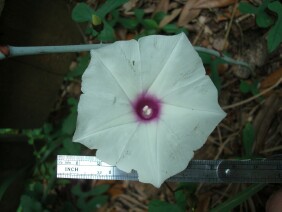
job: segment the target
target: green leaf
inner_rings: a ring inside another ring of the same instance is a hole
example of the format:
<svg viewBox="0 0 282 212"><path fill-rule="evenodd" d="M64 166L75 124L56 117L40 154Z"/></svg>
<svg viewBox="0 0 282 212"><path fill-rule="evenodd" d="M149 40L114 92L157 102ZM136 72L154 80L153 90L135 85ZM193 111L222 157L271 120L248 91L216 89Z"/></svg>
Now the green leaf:
<svg viewBox="0 0 282 212"><path fill-rule="evenodd" d="M148 35L153 35L157 34L157 30L155 29L146 29L144 32L146 37Z"/></svg>
<svg viewBox="0 0 282 212"><path fill-rule="evenodd" d="M241 92L247 94L245 93L249 93L251 90L251 86L248 82L241 80L239 88Z"/></svg>
<svg viewBox="0 0 282 212"><path fill-rule="evenodd" d="M184 34L188 35L189 34L188 30L186 28L180 27L182 28L178 28L178 29L174 34L186 33Z"/></svg>
<svg viewBox="0 0 282 212"><path fill-rule="evenodd" d="M104 19L107 14L120 6L127 2L129 0L108 0L96 11L96 15L100 17L102 19Z"/></svg>
<svg viewBox="0 0 282 212"><path fill-rule="evenodd" d="M164 31L169 34L175 34L179 29L179 27L175 24L169 24L165 25L162 29Z"/></svg>
<svg viewBox="0 0 282 212"><path fill-rule="evenodd" d="M68 100L68 104L72 107L71 108L69 115L64 119L62 124L61 133L65 135L73 135L74 132L76 127L77 114L77 110L78 100L77 100L73 98L69 98Z"/></svg>
<svg viewBox="0 0 282 212"><path fill-rule="evenodd" d="M76 112L72 112L66 117L68 118L65 118L63 122L62 129L61 129L63 134L69 135L73 135L74 132L76 128L76 124L77 116Z"/></svg>
<svg viewBox="0 0 282 212"><path fill-rule="evenodd" d="M78 200L77 201L76 206L82 210L83 212L85 211L87 210L85 210L87 206L86 203L86 199L82 196L78 196Z"/></svg>
<svg viewBox="0 0 282 212"><path fill-rule="evenodd" d="M145 29L150 29L148 30L153 29L157 29L158 27L158 25L156 21L152 19L142 19L144 20L140 23L144 26Z"/></svg>
<svg viewBox="0 0 282 212"><path fill-rule="evenodd" d="M252 154L252 148L254 143L255 137L255 131L253 126L252 123L248 122L245 126L243 130L242 140L244 149L245 155L247 158L250 158Z"/></svg>
<svg viewBox="0 0 282 212"><path fill-rule="evenodd" d="M256 15L256 22L258 26L264 28L268 27L273 24L273 20L272 19L266 12L267 11L265 11L272 0L263 0L262 4L258 7L258 11Z"/></svg>
<svg viewBox="0 0 282 212"><path fill-rule="evenodd" d="M37 212L38 211L43 211L42 206L40 202L26 195L23 195L21 196L20 205L23 211L33 211Z"/></svg>
<svg viewBox="0 0 282 212"><path fill-rule="evenodd" d="M211 64L211 63L214 59L210 54L203 52L198 52L198 53L202 60L203 64L208 64L206 65L210 64Z"/></svg>
<svg viewBox="0 0 282 212"><path fill-rule="evenodd" d="M77 185L73 187L71 191L72 193L73 194L80 197L87 198L87 197L100 195L104 193L109 189L110 185L106 184L102 184L94 187L92 190L85 192L81 191L80 185L78 183Z"/></svg>
<svg viewBox="0 0 282 212"><path fill-rule="evenodd" d="M107 20L108 24L114 28L115 25L117 24L120 17L120 13L119 15L120 11L117 9L112 11L111 10L109 18Z"/></svg>
<svg viewBox="0 0 282 212"><path fill-rule="evenodd" d="M279 45L282 41L282 4L278 1L272 2L274 3L269 4L268 8L274 12L277 13L278 17L277 21L276 21L274 26L270 29L267 39L269 53L275 50Z"/></svg>
<svg viewBox="0 0 282 212"><path fill-rule="evenodd" d="M144 10L142 9L136 9L135 8L134 13L136 17L139 22L143 22L142 21L144 14Z"/></svg>
<svg viewBox="0 0 282 212"><path fill-rule="evenodd" d="M123 18L119 18L118 21L121 25L127 29L135 29L137 26L139 22L135 19Z"/></svg>
<svg viewBox="0 0 282 212"><path fill-rule="evenodd" d="M242 203L258 192L263 188L264 188L266 184L255 184L245 189L241 192L239 193L235 196L226 201L210 211L211 212L223 212L230 211L234 208Z"/></svg>
<svg viewBox="0 0 282 212"><path fill-rule="evenodd" d="M88 201L83 209L85 209L83 210L87 212L89 211L93 211L93 209L98 208L99 208L105 204L108 200L108 196L104 195L99 195L101 196L97 196L93 198L89 201Z"/></svg>
<svg viewBox="0 0 282 212"><path fill-rule="evenodd" d="M76 184L76 185L72 187L71 192L73 195L80 196L84 196L84 193L82 192L79 184Z"/></svg>
<svg viewBox="0 0 282 212"><path fill-rule="evenodd" d="M256 14L258 10L258 8L254 6L249 3L244 2L240 2L239 6L238 8L240 12L244 14L251 13Z"/></svg>
<svg viewBox="0 0 282 212"><path fill-rule="evenodd" d="M93 189L87 192L85 192L81 191L81 188L79 184L76 184L71 190L72 194L78 197L77 206L84 211L92 211L94 207L95 208L99 208L100 207L107 202L108 198L108 196L104 195L100 195L107 191L110 185L105 185L107 184L97 186ZM92 197L90 200L88 199L91 197Z"/></svg>
<svg viewBox="0 0 282 212"><path fill-rule="evenodd" d="M259 12L256 16L256 22L258 26L262 28L266 28L272 25L273 23L273 21L271 17L263 10L264 11L259 11Z"/></svg>
<svg viewBox="0 0 282 212"><path fill-rule="evenodd" d="M163 201L157 200L154 200L150 201L150 202L148 206L149 208L149 212L172 212L170 211L177 212L185 212L185 210L182 210L178 205L169 203Z"/></svg>
<svg viewBox="0 0 282 212"><path fill-rule="evenodd" d="M72 141L71 137L68 137L63 140L63 148L62 151L64 152L60 154L76 155L79 155L81 152L81 145L80 143L76 143Z"/></svg>
<svg viewBox="0 0 282 212"><path fill-rule="evenodd" d="M67 201L68 202L64 202L63 205L62 212L77 212L77 210L76 210L74 205L72 203Z"/></svg>
<svg viewBox="0 0 282 212"><path fill-rule="evenodd" d="M187 206L187 193L189 193L184 190L178 190L180 191L176 191L174 195L175 197L176 203L181 209L185 210Z"/></svg>
<svg viewBox="0 0 282 212"><path fill-rule="evenodd" d="M34 197L39 198L40 198L43 192L43 185L41 183L37 182L35 182L33 189L34 193Z"/></svg>
<svg viewBox="0 0 282 212"><path fill-rule="evenodd" d="M25 167L24 167L15 172L9 177L8 177L1 182L0 185L0 201L1 201L6 191L13 182L18 178L24 175L27 170L28 166L27 166Z"/></svg>
<svg viewBox="0 0 282 212"><path fill-rule="evenodd" d="M72 19L77 22L82 22L91 21L92 19L92 15L94 14L94 10L85 3L79 3L73 8L72 13Z"/></svg>
<svg viewBox="0 0 282 212"><path fill-rule="evenodd" d="M240 12L245 13L252 13L256 15L256 22L259 27L265 28L270 26L271 24L272 26L273 21L272 19L265 11L267 7L270 2L269 0L264 0L262 4L258 7L256 7L248 3L242 2L239 4L239 8Z"/></svg>
<svg viewBox="0 0 282 212"><path fill-rule="evenodd" d="M106 184L100 184L102 185L98 185L93 188L89 193L91 195L99 195L104 193L109 189L110 185Z"/></svg>
<svg viewBox="0 0 282 212"><path fill-rule="evenodd" d="M182 182L181 184L180 182L177 188L177 190L181 190L182 189L186 191L190 194L194 194L196 192L198 185L197 183L186 182Z"/></svg>
<svg viewBox="0 0 282 212"><path fill-rule="evenodd" d="M253 95L255 95L259 94L259 88L258 84L259 86L259 81L258 80L254 80L251 84L251 91ZM262 99L262 96L261 97Z"/></svg>
<svg viewBox="0 0 282 212"><path fill-rule="evenodd" d="M213 60L210 65L211 71L211 79L216 87L218 91L219 94L221 90L221 81L222 81L218 73L218 66L221 62L219 58L218 58L214 60Z"/></svg>
<svg viewBox="0 0 282 212"><path fill-rule="evenodd" d="M43 126L43 130L44 134L45 134L49 135L52 131L53 129L53 125L49 123L45 123Z"/></svg>
<svg viewBox="0 0 282 212"><path fill-rule="evenodd" d="M116 40L115 34L114 30L112 26L107 23L109 22L103 21L104 25L104 27L102 31L101 31L97 37L100 41L105 42L112 42Z"/></svg>
<svg viewBox="0 0 282 212"><path fill-rule="evenodd" d="M99 34L98 33L96 30L92 29L91 36L95 37ZM89 60L90 62L90 59ZM89 64L89 63L88 62L88 64ZM85 67L85 69L86 69L86 68Z"/></svg>
<svg viewBox="0 0 282 212"><path fill-rule="evenodd" d="M166 15L166 13L161 11L159 12L157 12L153 17L154 20L159 24L163 19Z"/></svg>
<svg viewBox="0 0 282 212"><path fill-rule="evenodd" d="M100 17L94 14L92 16L92 24L95 26L101 25L102 23L102 21Z"/></svg>
<svg viewBox="0 0 282 212"><path fill-rule="evenodd" d="M251 81L253 82L249 82L241 80L239 89L240 89L241 92L245 94L250 92L254 95L257 95L259 93L258 84L259 82L256 80ZM260 101L264 100L263 99L263 97L261 96L257 99Z"/></svg>

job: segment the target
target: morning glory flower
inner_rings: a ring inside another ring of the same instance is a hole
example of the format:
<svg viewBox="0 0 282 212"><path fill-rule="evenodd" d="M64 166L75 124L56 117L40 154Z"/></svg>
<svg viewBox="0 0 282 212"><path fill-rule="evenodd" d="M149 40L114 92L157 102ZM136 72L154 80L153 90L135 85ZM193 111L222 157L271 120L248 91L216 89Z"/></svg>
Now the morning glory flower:
<svg viewBox="0 0 282 212"><path fill-rule="evenodd" d="M73 140L81 143L91 149L97 149L96 157L109 164L114 165L125 172L129 172L133 169L138 172L139 181L152 184L158 188L167 179L185 169L192 158L195 150L199 149L204 143L217 124L224 118L225 114L219 106L217 90L209 77L205 73L202 61L184 33L173 36L154 35L143 37L138 40L120 41L91 51L91 60L89 65L82 77L82 94L79 100L77 126Z"/></svg>

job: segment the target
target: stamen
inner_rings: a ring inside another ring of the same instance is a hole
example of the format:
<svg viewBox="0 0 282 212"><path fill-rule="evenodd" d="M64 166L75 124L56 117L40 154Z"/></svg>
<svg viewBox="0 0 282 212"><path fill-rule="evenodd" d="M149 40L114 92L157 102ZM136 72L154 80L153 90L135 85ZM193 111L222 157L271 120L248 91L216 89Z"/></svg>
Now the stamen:
<svg viewBox="0 0 282 212"><path fill-rule="evenodd" d="M146 119L151 117L153 113L153 109L151 108L147 105L145 105L142 109L142 114L145 119L146 117Z"/></svg>

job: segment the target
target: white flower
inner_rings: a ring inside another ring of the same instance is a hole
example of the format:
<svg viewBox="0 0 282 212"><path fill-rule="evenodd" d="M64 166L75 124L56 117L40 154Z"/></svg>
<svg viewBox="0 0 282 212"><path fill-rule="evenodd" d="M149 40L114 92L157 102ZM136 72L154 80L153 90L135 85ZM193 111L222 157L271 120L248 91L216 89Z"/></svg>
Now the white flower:
<svg viewBox="0 0 282 212"><path fill-rule="evenodd" d="M82 143L91 149L98 149L96 156L103 161L115 166L128 173L133 169L138 172L139 181L152 184L158 187L168 178L184 170L193 156L195 151L201 147L215 127L225 116L217 101L217 91L209 77L205 75L205 71L201 60L184 33L173 36L166 36L156 35L144 37L138 40L119 41L102 48L91 51L91 61L82 78L82 94L79 101L77 126L73 141Z"/></svg>

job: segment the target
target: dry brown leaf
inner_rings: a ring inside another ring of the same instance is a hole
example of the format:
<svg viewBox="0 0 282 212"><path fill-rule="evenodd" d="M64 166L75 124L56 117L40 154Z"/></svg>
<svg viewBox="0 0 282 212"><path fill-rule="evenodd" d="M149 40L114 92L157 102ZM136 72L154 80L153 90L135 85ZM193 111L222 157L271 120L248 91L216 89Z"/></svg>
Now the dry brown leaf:
<svg viewBox="0 0 282 212"><path fill-rule="evenodd" d="M216 15L218 16L215 18L216 23L217 22L225 21L231 19L232 15L232 14L231 12L226 10L223 14ZM240 16L241 14L239 10L237 9L235 12L234 17L236 17L236 18Z"/></svg>
<svg viewBox="0 0 282 212"><path fill-rule="evenodd" d="M180 26L184 26L189 23L189 22L195 18L200 14L201 10L202 9L190 9L192 10L187 11L189 12L181 13L179 19L177 23Z"/></svg>
<svg viewBox="0 0 282 212"><path fill-rule="evenodd" d="M278 81L282 76L282 67L277 70L273 72L268 76L261 82L261 89L264 89L272 86L273 85L278 82Z"/></svg>
<svg viewBox="0 0 282 212"><path fill-rule="evenodd" d="M163 12L167 13L169 8L169 0L160 0L159 3L156 8L155 13L162 11Z"/></svg>
<svg viewBox="0 0 282 212"><path fill-rule="evenodd" d="M201 10L196 9L196 11L194 8L197 3L198 0L188 0L183 9L178 20L178 23L176 23L180 26L184 26L185 25L193 19L199 15Z"/></svg>
<svg viewBox="0 0 282 212"><path fill-rule="evenodd" d="M107 193L112 197L115 197L125 193L124 188L122 184L114 184L108 191Z"/></svg>
<svg viewBox="0 0 282 212"><path fill-rule="evenodd" d="M235 0L198 0L194 8L201 9L216 8L220 7L224 7L235 3L237 1Z"/></svg>
<svg viewBox="0 0 282 212"><path fill-rule="evenodd" d="M131 33L128 33L126 36L126 40L130 40L134 39L135 35Z"/></svg>
<svg viewBox="0 0 282 212"><path fill-rule="evenodd" d="M202 8L203 9L214 8L223 7L227 6L236 2L236 0L188 0L183 9L181 13L179 18L178 23L179 26L183 26L190 22L193 19L199 15Z"/></svg>
<svg viewBox="0 0 282 212"><path fill-rule="evenodd" d="M79 97L81 93L81 84L77 82L74 81L68 85L66 89L67 93L72 96L77 97Z"/></svg>
<svg viewBox="0 0 282 212"><path fill-rule="evenodd" d="M124 11L126 12L130 11L134 8L135 8L138 1L139 0L129 0L128 2L123 5Z"/></svg>
<svg viewBox="0 0 282 212"><path fill-rule="evenodd" d="M227 48L229 44L227 40L224 39L226 38L217 37L219 38L215 38L212 45L215 50L221 51Z"/></svg>
<svg viewBox="0 0 282 212"><path fill-rule="evenodd" d="M177 17L180 13L182 9L180 8L176 9L174 9L170 15L164 17L162 21L160 22L159 27L161 28L169 23Z"/></svg>

